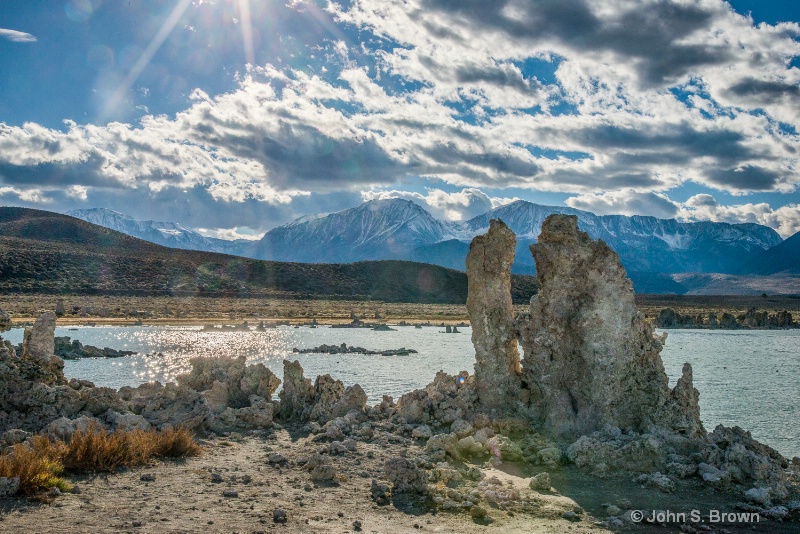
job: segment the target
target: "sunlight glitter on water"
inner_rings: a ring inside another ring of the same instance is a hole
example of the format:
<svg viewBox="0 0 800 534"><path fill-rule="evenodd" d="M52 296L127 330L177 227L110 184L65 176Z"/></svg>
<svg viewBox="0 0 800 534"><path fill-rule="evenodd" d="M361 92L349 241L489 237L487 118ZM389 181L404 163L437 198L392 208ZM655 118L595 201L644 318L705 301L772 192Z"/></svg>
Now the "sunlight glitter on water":
<svg viewBox="0 0 800 534"><path fill-rule="evenodd" d="M194 356L246 356L249 363L262 362L282 379L284 359L299 360L309 378L328 373L348 385L359 383L368 395L370 404L379 402L383 393L396 397L430 383L439 369L451 374L474 370L474 353L468 327L459 334L444 334L439 327L396 327L396 331L378 332L366 329L302 328L282 327L261 332L204 332L198 327L80 327L56 329L56 335L67 336L95 346L138 351L138 355L116 359L87 359L65 362L66 376L92 380L99 386L113 387L134 386L149 380L170 381L190 368L189 361ZM671 330L661 355L672 386L680 375L683 362L693 364L695 386L700 392L701 417L708 431L718 424L737 425L751 431L754 436L789 456L800 456L800 388L796 379L800 374L800 330L744 331ZM324 344L346 344L376 350L412 348L419 354L391 357L350 354L292 354L292 347L308 348ZM15 344L21 342L23 332L18 328L2 335Z"/></svg>

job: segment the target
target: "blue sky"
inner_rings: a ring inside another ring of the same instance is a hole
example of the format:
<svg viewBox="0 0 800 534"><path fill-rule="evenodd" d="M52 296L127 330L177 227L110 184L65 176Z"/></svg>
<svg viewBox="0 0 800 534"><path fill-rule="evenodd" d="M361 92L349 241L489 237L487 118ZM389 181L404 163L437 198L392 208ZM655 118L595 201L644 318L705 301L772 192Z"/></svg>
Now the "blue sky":
<svg viewBox="0 0 800 534"><path fill-rule="evenodd" d="M176 221L218 237L254 236L306 213L337 211L373 198L408 197L442 218L465 219L515 199L614 213L767 224L787 236L800 230L798 153L800 149L800 7L793 1L629 0L354 0L339 2L295 0L111 0L25 1L0 0L0 203L58 211L105 206L138 218Z"/></svg>

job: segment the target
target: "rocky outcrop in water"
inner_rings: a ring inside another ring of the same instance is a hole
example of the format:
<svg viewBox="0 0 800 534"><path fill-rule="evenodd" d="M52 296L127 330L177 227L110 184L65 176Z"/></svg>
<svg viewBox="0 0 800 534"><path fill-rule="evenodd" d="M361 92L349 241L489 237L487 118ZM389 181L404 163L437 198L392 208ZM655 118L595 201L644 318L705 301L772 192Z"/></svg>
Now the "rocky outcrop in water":
<svg viewBox="0 0 800 534"><path fill-rule="evenodd" d="M71 338L66 336L59 336L54 338L54 351L55 355L64 360L75 360L85 358L116 358L138 354L134 351L117 350L112 348L106 347L102 349L91 345L84 345L78 340L71 340Z"/></svg>
<svg viewBox="0 0 800 534"><path fill-rule="evenodd" d="M475 385L480 403L487 408L506 409L511 399L516 397L520 382L520 361L515 333L514 316L511 295L510 268L515 256L516 236L502 221L492 220L487 234L476 237L472 240L466 262L468 279L468 289L467 308L472 326L472 339L476 354L475 373Z"/></svg>
<svg viewBox="0 0 800 534"><path fill-rule="evenodd" d="M798 492L799 473L779 453L753 440L747 432L720 426L707 435L700 420L699 393L694 387L691 364L685 364L675 387L670 390L660 354L664 338L656 335L634 306L632 286L616 255L603 241L594 241L578 229L575 216L554 215L545 220L538 244L532 245L541 291L531 299L530 310L516 318L516 327L523 350L522 374L516 402L506 404L505 418L525 418L532 433L539 432L564 444L569 461L602 477L614 473L643 473L640 483L668 491L674 490L676 480L694 476L717 489L772 496L781 501ZM490 361L479 369L495 369L494 376L476 375L475 391L486 386L480 382L507 384L509 353L507 330L508 314L497 291L486 292L478 285L478 291L471 293L472 310L501 309L500 313L482 315L491 323L474 336L476 352ZM431 387L403 396L397 410L406 417L410 406L429 406L413 413L442 415L430 408ZM474 263L468 274L477 281L491 276L502 279L490 288L501 286L507 274L492 267L484 269ZM495 245L513 243L503 232L489 231L480 242L488 251ZM430 441L442 442L445 449L453 449L453 438L433 436ZM719 325L727 325L735 317L723 315ZM759 323L759 315L750 313L750 322ZM459 395L444 395L445 404ZM513 445L505 447L514 458Z"/></svg>
<svg viewBox="0 0 800 534"><path fill-rule="evenodd" d="M32 327L25 328L21 350L21 359L30 361L50 376L42 379L47 383L63 382L63 361L54 355L54 336L56 317L53 312L45 312L37 319Z"/></svg>
<svg viewBox="0 0 800 534"><path fill-rule="evenodd" d="M323 344L316 347L305 349L293 348L291 352L302 354L353 354L372 355L395 356L403 356L411 354L417 354L416 350L403 347L398 349L372 350L366 349L362 347L352 346L343 343L339 345L331 345Z"/></svg>
<svg viewBox="0 0 800 534"><path fill-rule="evenodd" d="M794 321L791 313L785 310L772 314L767 311L758 311L754 306L745 313L737 317L725 311L719 320L715 313L709 313L706 320L702 315L681 314L669 308L662 309L654 321L655 326L666 329L673 328L686 328L735 329L743 328L756 329L773 329L796 328L800 325Z"/></svg>

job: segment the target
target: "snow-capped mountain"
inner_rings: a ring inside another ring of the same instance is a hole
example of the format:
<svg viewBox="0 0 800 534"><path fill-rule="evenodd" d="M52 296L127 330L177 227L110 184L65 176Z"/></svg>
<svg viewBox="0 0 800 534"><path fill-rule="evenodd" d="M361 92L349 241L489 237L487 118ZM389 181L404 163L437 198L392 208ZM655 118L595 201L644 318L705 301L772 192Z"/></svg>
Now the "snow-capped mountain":
<svg viewBox="0 0 800 534"><path fill-rule="evenodd" d="M536 270L528 246L536 241L543 221L549 214L562 213L577 215L580 227L594 238L602 239L620 254L623 263L636 283L637 275L651 281L653 274L678 273L710 273L745 274L755 270L752 258L760 256L783 241L773 229L755 224L733 224L709 222L688 223L646 216L598 215L567 207L543 206L524 201L519 201L499 207L463 223L440 222L423 208L407 199L371 200L357 207L330 214L308 215L267 232L258 242L227 241L205 237L178 224L136 220L110 210L98 209L73 211L70 215L147 240L172 247L220 252L270 260L317 263L346 263L364 260L399 259L430 263L463 271L470 240L487 229L491 219L500 218L517 234L518 246L513 272L520 274L531 274ZM761 262L758 271L767 270Z"/></svg>
<svg viewBox="0 0 800 534"><path fill-rule="evenodd" d="M146 220L138 220L118 212L104 208L74 210L66 213L67 215L148 241L172 248L217 252L235 255L250 255L248 249L254 245L251 241L243 240L226 240L206 237L194 230L184 227L177 223L171 222L161 222Z"/></svg>
<svg viewBox="0 0 800 534"><path fill-rule="evenodd" d="M462 226L466 235L476 235L487 231L491 219L501 218L517 235L518 245L515 272L531 272L535 264L527 247L536 240L544 220L549 214L560 213L577 215L580 228L595 239L603 239L620 255L623 263L629 271L673 273L680 272L708 272L741 273L746 269L742 259L782 243L779 234L770 228L755 224L735 224L711 222L680 222L673 219L660 219L648 216L598 215L567 207L542 206L525 201L518 201L499 207L466 222Z"/></svg>
<svg viewBox="0 0 800 534"><path fill-rule="evenodd" d="M370 200L357 207L319 217L304 217L269 231L255 247L254 252L256 258L285 261L341 263L375 259L402 258L411 250L420 246L440 242L453 236L453 226L440 222L424 209L411 201L400 199Z"/></svg>

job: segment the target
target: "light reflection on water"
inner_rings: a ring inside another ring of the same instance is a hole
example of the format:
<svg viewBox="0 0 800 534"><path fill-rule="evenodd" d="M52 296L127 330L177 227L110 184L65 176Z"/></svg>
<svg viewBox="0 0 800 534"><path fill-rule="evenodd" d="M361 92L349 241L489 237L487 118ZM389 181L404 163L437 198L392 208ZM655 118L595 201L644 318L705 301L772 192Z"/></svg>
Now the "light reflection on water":
<svg viewBox="0 0 800 534"><path fill-rule="evenodd" d="M189 368L189 358L196 356L246 356L249 363L262 362L282 379L284 359L299 360L308 378L327 373L349 385L359 382L374 404L384 393L395 397L430 383L438 369L454 375L462 370L474 371L474 352L468 327L458 334L444 334L439 327L397 327L396 331L380 332L364 329L301 328L281 327L260 332L204 332L198 327L77 327L77 329L57 328L56 335L70 337L95 346L138 351L138 355L116 359L86 359L64 363L67 377L87 378L99 385L117 388L127 385L134 386L149 380L170 381ZM752 431L754 436L790 456L800 455L800 392L797 379L800 374L800 331L735 331L671 330L662 356L672 386L680 373L683 362L688 361L693 365L695 385L700 392L701 414L707 429L712 430L717 424L736 425ZM374 350L409 348L417 350L418 354L393 357L357 355L292 354L292 347L310 348L324 343L329 345L345 343ZM19 329L2 334L15 344L21 342L22 334Z"/></svg>

